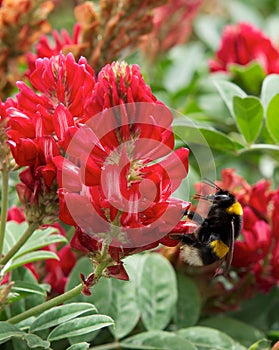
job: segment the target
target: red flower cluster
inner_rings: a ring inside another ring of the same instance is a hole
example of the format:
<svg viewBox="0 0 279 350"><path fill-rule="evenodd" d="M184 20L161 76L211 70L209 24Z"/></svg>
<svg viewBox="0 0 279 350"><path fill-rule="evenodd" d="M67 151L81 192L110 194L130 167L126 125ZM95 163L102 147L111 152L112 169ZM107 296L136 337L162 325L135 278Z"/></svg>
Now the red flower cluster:
<svg viewBox="0 0 279 350"><path fill-rule="evenodd" d="M241 279L245 278L249 275L254 277L254 282L258 290L263 291L268 291L273 286L279 283L279 187L274 191L270 190L271 183L266 180L262 180L252 186L247 183L244 179L234 173L233 169L227 169L222 172L222 181L219 185L228 190L233 192L242 206L244 211L243 218L242 238L236 241L234 255L232 263Z"/></svg>
<svg viewBox="0 0 279 350"><path fill-rule="evenodd" d="M35 63L37 58L50 58L53 56L59 55L62 50L63 53L74 52L76 51L75 46L77 46L79 42L81 27L78 23L74 26L72 38L69 34L66 29L62 29L60 34L57 30L52 30L52 37L54 43L50 43L48 37L45 35L41 35L35 47L36 54L29 52L27 54L27 59L29 70L28 76L36 68Z"/></svg>
<svg viewBox="0 0 279 350"><path fill-rule="evenodd" d="M69 275L71 271L75 265L76 261L76 256L71 249L70 245L66 245L57 252L57 245L51 245L53 246L48 246L49 250L54 252L58 255L59 260L52 259L46 260L45 268L46 272L45 279L44 277L44 282L49 283L51 287L51 291L60 294L64 293L66 284L68 280Z"/></svg>
<svg viewBox="0 0 279 350"><path fill-rule="evenodd" d="M107 244L109 260L105 274L123 279L128 279L121 260L125 256L155 247L160 243L175 245L178 243L168 237L169 232L178 224L185 210L190 204L170 197L187 173L188 165L188 149L181 149L173 152L174 138L171 128L172 116L169 110L154 98L150 89L144 82L137 66L130 67L125 63L115 63L104 67L99 74L92 95L91 102L88 106L89 115L95 115L82 127L73 127L69 128L67 155L71 160L55 156L54 161L58 169L59 180L60 218L66 223L78 227L71 243L75 249L89 253L93 261L98 264L103 257L100 252ZM157 160L162 157L166 157L159 162Z"/></svg>
<svg viewBox="0 0 279 350"><path fill-rule="evenodd" d="M179 223L185 209L189 208L189 203L170 197L187 174L188 166L188 149L180 149L174 152L174 136L171 128L172 114L154 95L143 79L138 66L115 62L104 67L96 78L93 70L82 57L77 63L71 54L61 55L37 60L36 65L29 78L35 92L22 82L18 83L20 91L16 98L16 105L8 109L9 119L9 142L14 157L18 165L27 167L20 175L21 182L17 187L20 198L25 205L38 205L45 211L39 211L40 223L49 223L51 215L53 221L53 204L57 199L57 178L61 220L77 228L72 241L72 247L89 254L96 265L106 261L105 275L128 279L121 260L127 255L154 247L161 243L176 245L177 242L168 237L171 230L181 230Z"/></svg>
<svg viewBox="0 0 279 350"><path fill-rule="evenodd" d="M214 59L210 60L209 65L211 72L222 71L228 72L230 69L230 65L235 64L242 65L246 65L256 60L263 68L266 74L277 73L279 72L279 51L272 43L270 39L264 35L262 31L247 23L240 23L236 25L228 25L223 32L221 44L219 50L218 50Z"/></svg>
<svg viewBox="0 0 279 350"><path fill-rule="evenodd" d="M40 223L49 223L55 218L56 192L56 170L52 161L53 157L63 153L64 134L66 129L74 124L84 117L84 107L95 83L94 72L82 57L77 64L71 54L65 56L61 55L50 58L36 60L36 66L29 79L32 85L39 93L35 92L23 82L17 83L20 90L16 97L16 105L7 109L7 113L9 117L9 129L8 133L10 147L16 163L20 166L28 166L20 175L21 183L16 186L20 198L26 209L30 208L34 209L34 205L40 205L36 213L26 214L29 221L36 221Z"/></svg>
<svg viewBox="0 0 279 350"><path fill-rule="evenodd" d="M7 109L13 106L14 105L14 101L10 98L3 102L2 102L0 98L0 142L1 146L0 153L0 171L3 171L4 169L8 170L12 168L14 164L13 164L9 145L8 144L8 138L7 134L8 120Z"/></svg>
<svg viewBox="0 0 279 350"><path fill-rule="evenodd" d="M192 33L192 23L202 3L202 0L171 0L154 10L153 25L153 31L146 36L143 46L145 52L150 60L150 55L154 56L158 54L166 52L175 46L186 42Z"/></svg>

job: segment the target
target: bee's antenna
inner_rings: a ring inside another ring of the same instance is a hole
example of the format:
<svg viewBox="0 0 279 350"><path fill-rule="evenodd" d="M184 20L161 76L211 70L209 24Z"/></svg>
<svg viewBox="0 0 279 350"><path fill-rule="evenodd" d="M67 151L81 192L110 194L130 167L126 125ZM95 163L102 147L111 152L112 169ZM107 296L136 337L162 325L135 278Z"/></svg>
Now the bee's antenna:
<svg viewBox="0 0 279 350"><path fill-rule="evenodd" d="M216 189L217 190L223 191L222 190L222 189L214 183L214 182L207 178L203 178L202 181L204 183Z"/></svg>

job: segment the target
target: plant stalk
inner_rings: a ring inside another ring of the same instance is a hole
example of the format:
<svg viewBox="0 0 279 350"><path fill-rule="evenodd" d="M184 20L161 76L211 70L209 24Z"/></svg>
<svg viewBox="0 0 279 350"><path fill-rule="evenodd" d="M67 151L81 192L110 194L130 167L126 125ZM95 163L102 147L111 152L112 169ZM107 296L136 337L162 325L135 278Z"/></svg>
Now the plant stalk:
<svg viewBox="0 0 279 350"><path fill-rule="evenodd" d="M8 208L8 187L9 175L9 171L5 169L2 172L2 186L1 211L1 215L0 234L0 259L2 256L3 249L5 234L6 224Z"/></svg>

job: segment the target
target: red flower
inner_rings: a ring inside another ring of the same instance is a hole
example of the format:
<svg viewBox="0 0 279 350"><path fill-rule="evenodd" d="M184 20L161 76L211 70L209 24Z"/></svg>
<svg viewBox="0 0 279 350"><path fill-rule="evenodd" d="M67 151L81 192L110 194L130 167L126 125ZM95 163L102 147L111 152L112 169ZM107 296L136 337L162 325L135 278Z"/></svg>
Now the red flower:
<svg viewBox="0 0 279 350"><path fill-rule="evenodd" d="M115 62L102 68L95 83L94 72L82 57L76 64L71 54L66 56L61 55L37 60L35 68L29 78L31 85L41 93L36 93L23 83L18 84L20 91L17 97L17 106L9 109L10 121L9 141L14 156L19 165L29 166L20 174L21 183L16 186L20 197L26 208L31 206L32 210L27 219L42 223L49 223L49 217L56 211L50 206L56 204L57 198L55 175L57 176L61 220L77 228L72 241L72 246L89 254L96 264L106 261L107 265L103 273L108 276L127 278L121 259L128 255L155 247L161 242L172 245L178 243L170 238L169 234L173 228L177 228L184 211L189 207L189 203L170 197L188 172L188 149L173 150L174 137L171 127L173 118L171 112L154 96L142 77L138 66ZM55 280L57 276L52 275L48 278Z"/></svg>
<svg viewBox="0 0 279 350"><path fill-rule="evenodd" d="M107 108L126 103L142 102L159 103L149 87L145 82L140 72L139 66L135 65L129 65L125 62L114 62L111 64L107 64L99 73L95 88L92 93L92 97L90 102L88 102L87 109L88 116L91 116Z"/></svg>
<svg viewBox="0 0 279 350"><path fill-rule="evenodd" d="M275 73L279 73L279 52L273 45L270 39L263 34L262 31L247 23L240 23L237 25L228 25L224 30L222 37L221 45L214 59L210 60L209 65L211 72L222 71L229 71L231 64L246 65L253 61L257 61L262 67L267 74Z"/></svg>
<svg viewBox="0 0 279 350"><path fill-rule="evenodd" d="M149 59L151 54L151 56L155 56L156 54L166 52L172 48L173 46L185 43L191 34L192 30L192 23L202 3L202 0L172 0L161 6L155 9L154 8L153 30L150 34L146 35L143 48Z"/></svg>
<svg viewBox="0 0 279 350"><path fill-rule="evenodd" d="M115 63L105 66L100 73L92 93L92 97L87 107L88 118L85 126L78 125L68 128L65 133L64 148L67 144L67 158L59 156L53 159L57 168L60 205L60 219L66 223L77 227L71 243L72 247L88 254L97 265L103 258L103 251L108 244L107 257L108 265L104 272L105 275L123 279L127 278L121 259L128 255L155 247L161 242L172 245L178 244L168 236L171 230L178 225L184 211L190 203L170 197L187 174L188 166L188 149L173 150L174 138L171 128L172 116L169 110L154 97L150 89L145 83L137 66L129 66L125 63ZM85 281L85 293L96 276Z"/></svg>
<svg viewBox="0 0 279 350"><path fill-rule="evenodd" d="M13 206L8 210L7 221L14 221L18 223L24 222L25 221L25 217L24 214L23 209L15 206Z"/></svg>
<svg viewBox="0 0 279 350"><path fill-rule="evenodd" d="M32 202L35 206L42 202L41 197L48 197L54 204L58 199L56 192L56 169L52 161L53 157L64 154L63 144L66 130L78 123L84 116L86 102L90 95L95 83L94 72L82 57L76 64L71 53L66 56L61 55L53 57L36 60L36 66L29 78L30 84L41 93L36 93L29 87L22 82L17 83L20 90L17 96L17 102L7 110L9 130L8 134L10 147L15 160L19 166L29 166L20 175L21 183L17 185L18 195L27 208ZM39 211L41 214L40 223L47 223L46 219L42 217L44 213L43 207L37 210L32 206L32 213L26 214L29 220L39 219ZM54 217L57 210L53 210Z"/></svg>
<svg viewBox="0 0 279 350"><path fill-rule="evenodd" d="M78 43L81 29L81 25L77 23L74 27L72 38L69 34L65 29L61 29L61 33L60 35L56 29L52 33L52 37L54 44L50 43L47 36L43 35L39 38L38 42L35 47L36 54L28 53L27 55L27 59L30 72L26 74L29 76L31 72L35 69L35 62L37 58L45 58L43 57L49 58L59 55L62 50L65 53L72 52L76 51L75 47Z"/></svg>
<svg viewBox="0 0 279 350"><path fill-rule="evenodd" d="M121 143L115 148L113 144L106 144L106 136L95 146L90 154L90 161L84 162L86 150L78 162L81 167L61 157L56 157L54 161L58 169L59 183L63 188L60 192L60 218L69 224L73 224L83 228L77 231L77 235L84 235L82 231L92 234L91 243L82 244L86 249L91 245L96 249L95 241L99 241L98 234L108 233L114 228L121 227L120 236L115 238L111 245L116 245L119 256L117 260L128 254L124 252L123 247L138 251L139 247L144 251L146 245L156 242L155 246L179 221L184 209L190 205L169 197L180 184L181 180L187 173L187 165L188 150L181 149L168 155L163 161L152 165L152 156L162 156L162 154L172 150L166 146L169 140L162 137L160 141L155 139L152 146L151 137L148 143L144 137L142 143L139 127L134 134L132 126L130 128L129 148ZM74 151L82 148L83 138L79 138L78 132L74 135L73 147ZM128 241L125 245L121 240L125 234L129 237ZM124 133L121 127L114 132L120 135ZM97 131L99 123L94 121ZM104 152L99 154L100 150L108 150ZM143 133L145 136L145 128L143 127ZM86 191L84 185L89 186ZM108 120L108 112L105 116ZM68 154L72 154L70 148ZM167 148L162 152L163 147ZM81 136L85 135L82 131Z"/></svg>

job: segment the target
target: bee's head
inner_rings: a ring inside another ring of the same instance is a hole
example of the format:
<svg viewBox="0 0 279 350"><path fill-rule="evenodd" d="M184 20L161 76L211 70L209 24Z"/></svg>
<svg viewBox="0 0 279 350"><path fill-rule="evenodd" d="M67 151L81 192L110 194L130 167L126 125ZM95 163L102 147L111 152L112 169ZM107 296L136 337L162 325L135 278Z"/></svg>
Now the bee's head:
<svg viewBox="0 0 279 350"><path fill-rule="evenodd" d="M222 190L218 190L214 195L211 195L212 199L212 203L217 205L220 207L228 208L229 207L236 201L235 197L230 192Z"/></svg>
<svg viewBox="0 0 279 350"><path fill-rule="evenodd" d="M198 194L194 195L193 199L199 199L206 200L210 202L214 205L219 205L217 206L226 208L230 207L236 201L235 198L230 192L219 189L215 194L205 195Z"/></svg>

